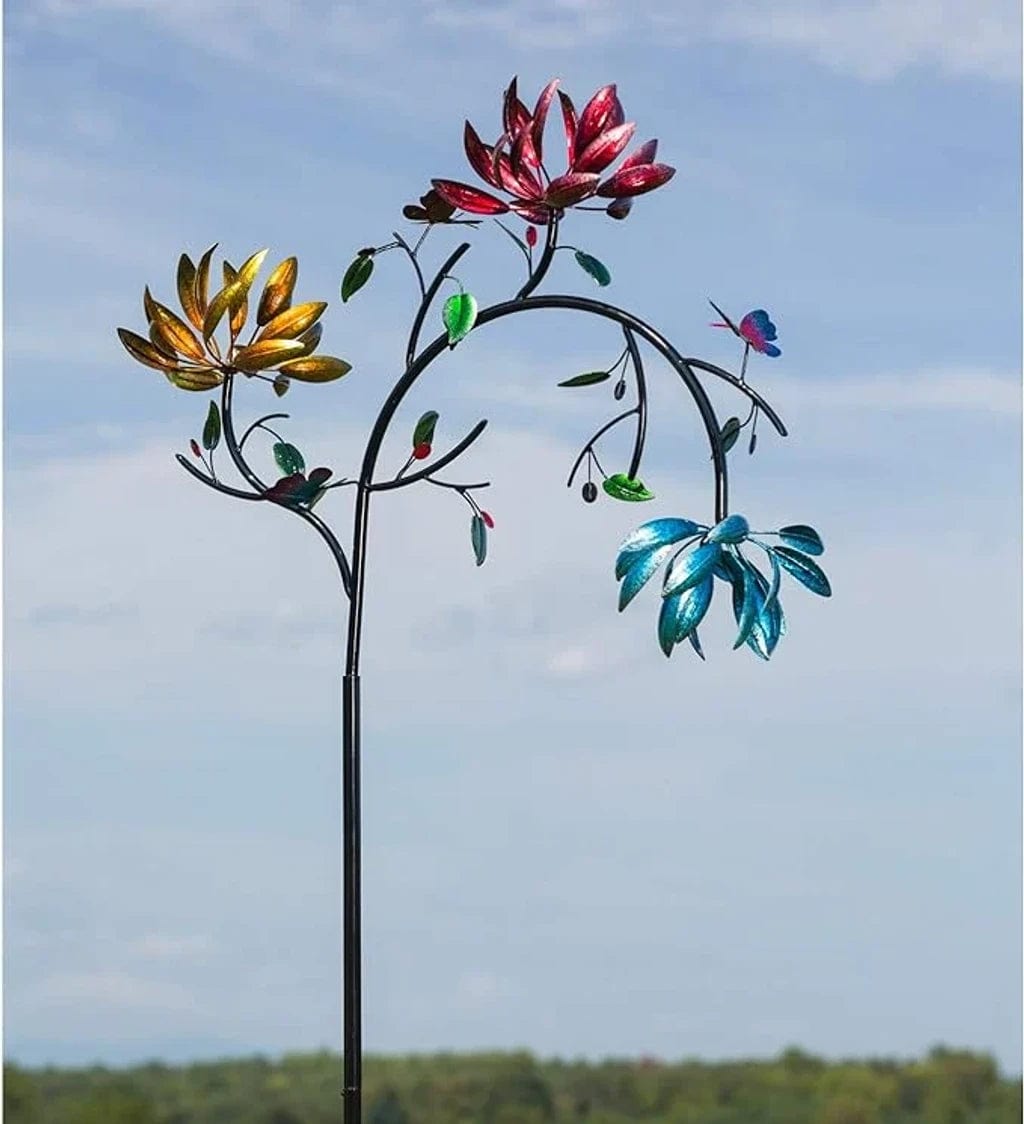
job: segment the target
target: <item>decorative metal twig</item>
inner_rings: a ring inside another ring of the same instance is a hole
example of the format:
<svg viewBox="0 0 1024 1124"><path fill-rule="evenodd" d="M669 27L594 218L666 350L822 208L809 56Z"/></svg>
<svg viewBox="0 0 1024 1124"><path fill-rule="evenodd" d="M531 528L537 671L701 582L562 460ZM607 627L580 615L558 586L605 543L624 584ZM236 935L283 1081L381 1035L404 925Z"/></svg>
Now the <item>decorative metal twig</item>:
<svg viewBox="0 0 1024 1124"><path fill-rule="evenodd" d="M405 347L404 367L384 401L368 436L356 476L335 479L327 466L307 470L303 454L267 422L289 421L287 413L263 413L236 438L234 390L240 379L270 382L280 398L293 382L324 383L342 378L351 368L345 360L313 354L320 344L323 301L292 304L298 261L288 257L272 271L259 299L252 335L244 345L237 342L249 314L249 294L267 251L256 252L236 270L225 261L222 287L208 295L213 246L195 264L183 253L177 268L177 291L185 320L144 292L148 338L119 328L120 339L135 359L162 372L179 389L203 393L220 388L220 403L210 401L200 442L189 443L205 472L179 453L177 460L190 474L220 494L282 506L313 527L332 552L349 605L342 684L343 876L343 1096L345 1124L360 1124L362 1095L360 845L360 661L371 496L423 482L458 494L471 508L470 538L477 566L485 562L493 518L472 495L490 483L457 483L436 478L482 436L488 421L482 420L440 457L432 456L438 413L428 410L416 423L407 460L389 479L375 479L381 447L397 412L416 383L433 363L496 319L549 309L577 313L618 326L626 346L610 367L567 378L559 386L579 389L614 381L613 400L625 398L630 374L637 399L589 438L569 470L569 487L586 460L583 499L592 503L599 495L590 468L600 471L604 493L618 501L641 502L655 499L640 477L648 424L648 386L641 345L651 349L676 373L700 415L710 451L714 485L714 519L707 524L666 516L641 525L621 545L615 565L621 611L666 561L657 631L665 655L685 639L703 659L697 630L710 605L716 580L729 587L738 631L734 647L747 646L767 661L786 628L778 593L783 569L816 594L830 596L829 582L814 560L825 549L815 529L798 523L773 532L751 532L745 517L729 513L727 454L743 428L751 424L750 453L755 450L757 417L762 412L781 437L788 432L775 411L746 381L751 352L777 358L776 330L764 309L751 311L736 324L715 306L720 322L744 343L739 375L700 359L684 357L662 334L630 311L585 296L537 293L562 249L602 288L611 284L611 273L601 261L578 247L558 243L568 210L599 211L619 221L628 216L634 199L669 182L675 170L655 161L657 141L644 143L603 180L632 137L614 86L599 89L579 114L556 80L546 85L532 111L520 101L514 79L503 99L503 133L494 145L485 145L467 122L464 145L470 164L492 191L441 178L403 214L412 222L427 224L415 243L394 231L393 241L360 250L342 278L341 300L346 303L369 282L380 255L399 248L412 265L420 295ZM462 213L493 219L525 256L529 274L511 298L482 309L453 270L471 248L465 241L444 258L428 282L420 256L428 231L444 225L480 226L482 218L459 218ZM355 487L351 549L347 553L327 523L311 510L330 489ZM632 451L625 472L604 473L595 446L615 425L636 418ZM564 173L552 179L542 159L545 122L557 94L569 163ZM721 426L699 374L722 380L751 403L745 421L732 416ZM258 429L274 439L272 454L280 476L268 484L247 459L246 442ZM445 283L458 287L441 309L442 332L421 347L423 327ZM222 442L245 488L225 483L215 473L213 454ZM763 552L771 570L763 574L743 551L745 543ZM512 215L528 224L522 239L498 217ZM547 234L535 263L539 227ZM582 205L597 198L610 200L605 206Z"/></svg>

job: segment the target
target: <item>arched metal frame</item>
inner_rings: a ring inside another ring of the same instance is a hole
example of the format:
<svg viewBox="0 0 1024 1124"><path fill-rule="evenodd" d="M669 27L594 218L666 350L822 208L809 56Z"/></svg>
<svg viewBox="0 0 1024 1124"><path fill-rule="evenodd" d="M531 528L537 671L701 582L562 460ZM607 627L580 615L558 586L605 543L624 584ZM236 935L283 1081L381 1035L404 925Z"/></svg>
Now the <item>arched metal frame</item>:
<svg viewBox="0 0 1024 1124"><path fill-rule="evenodd" d="M481 435L487 423L482 421L447 453L420 470L382 482L373 479L382 443L400 405L426 369L453 346L444 333L418 351L420 336L428 311L453 267L471 247L463 242L445 261L427 286L415 250L395 233L396 242L410 257L422 295L406 346L406 368L381 407L367 441L358 478L353 481L355 495L351 559L330 527L310 509L291 504L280 504L312 526L332 552L349 605L344 672L342 680L343 894L343 1097L345 1124L362 1124L362 1106L360 737L360 662L370 501L374 494L430 480L441 469L452 463ZM559 222L555 215L548 225L545 246L529 277L513 299L482 309L472 331L511 315L547 309L578 312L616 323L622 330L637 389L637 404L608 422L585 445L571 471L569 482L597 439L619 422L636 417L636 433L627 476L635 479L641 463L648 421L647 384L638 341L646 342L676 372L696 405L707 435L713 466L716 522L728 516L728 473L718 418L696 371L721 379L750 400L752 408L759 409L782 437L787 429L770 405L740 377L705 361L684 357L661 333L630 312L603 302L574 295L533 295L550 268L557 246ZM268 500L269 485L253 470L244 456L244 441L253 428L278 415L264 415L238 440L235 429L233 391L237 373L227 373L220 392L224 442L235 468L253 491L232 487L201 472L183 456L176 457L181 465L204 484L226 495L247 500Z"/></svg>

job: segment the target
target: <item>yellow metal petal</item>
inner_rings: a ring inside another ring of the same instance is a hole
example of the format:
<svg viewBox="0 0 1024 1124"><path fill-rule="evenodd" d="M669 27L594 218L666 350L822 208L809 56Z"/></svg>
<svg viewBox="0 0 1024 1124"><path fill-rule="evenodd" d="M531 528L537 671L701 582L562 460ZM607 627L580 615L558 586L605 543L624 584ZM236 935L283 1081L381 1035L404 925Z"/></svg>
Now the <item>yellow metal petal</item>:
<svg viewBox="0 0 1024 1124"><path fill-rule="evenodd" d="M258 308L257 323L262 326L266 324L278 314L289 307L297 277L298 262L296 257L289 257L280 263L271 273L264 288Z"/></svg>
<svg viewBox="0 0 1024 1124"><path fill-rule="evenodd" d="M152 322L155 317L155 303L148 287L146 286L143 299L145 316L148 322Z"/></svg>
<svg viewBox="0 0 1024 1124"><path fill-rule="evenodd" d="M297 337L297 341L303 343L305 347L304 354L308 355L312 353L320 343L323 332L322 324L317 323Z"/></svg>
<svg viewBox="0 0 1024 1124"><path fill-rule="evenodd" d="M148 340L127 329L118 328L117 333L123 345L132 357L139 362L149 367L166 372L177 364L161 352Z"/></svg>
<svg viewBox="0 0 1024 1124"><path fill-rule="evenodd" d="M177 388L189 391L207 391L221 384L223 377L221 373L211 368L194 368L192 369L171 371L167 372L167 378Z"/></svg>
<svg viewBox="0 0 1024 1124"><path fill-rule="evenodd" d="M351 365L343 360L329 356L315 356L282 363L280 370L290 377L301 381L319 383L331 381L347 374L351 369Z"/></svg>
<svg viewBox="0 0 1024 1124"><path fill-rule="evenodd" d="M213 244L202 256L198 265L195 280L195 295L196 303L201 315L205 317L208 303L208 287L210 267L213 254L218 244ZM197 324L196 327L202 327L202 324Z"/></svg>
<svg viewBox="0 0 1024 1124"><path fill-rule="evenodd" d="M159 324L155 322L150 324L149 331L150 340L156 349L167 356L176 366L179 361L179 356L177 352L166 340L161 334Z"/></svg>
<svg viewBox="0 0 1024 1124"><path fill-rule="evenodd" d="M207 357L197 337L183 321L167 308L155 301L153 327L172 349L200 362L205 362Z"/></svg>
<svg viewBox="0 0 1024 1124"><path fill-rule="evenodd" d="M226 283L222 289L218 291L210 302L204 315L203 332L204 340L208 341L213 334L223 317L230 307L236 286L233 280Z"/></svg>
<svg viewBox="0 0 1024 1124"><path fill-rule="evenodd" d="M230 318L230 330L232 343L243 327L248 313L248 300L246 295L247 289L242 287L240 275L226 260L223 264L223 270L225 285L231 285L235 286L229 298Z"/></svg>
<svg viewBox="0 0 1024 1124"><path fill-rule="evenodd" d="M196 268L189 257L183 253L179 260L177 274L177 288L180 304L188 320L196 327L201 329L203 321L196 297L196 283L197 273Z"/></svg>
<svg viewBox="0 0 1024 1124"><path fill-rule="evenodd" d="M259 334L258 340L274 338L281 339L294 339L313 326L327 308L327 302L306 302L281 312L270 320Z"/></svg>
<svg viewBox="0 0 1024 1124"><path fill-rule="evenodd" d="M256 371L271 367L282 361L303 354L305 346L297 341L273 339L260 341L238 350L232 358L232 365L244 371Z"/></svg>

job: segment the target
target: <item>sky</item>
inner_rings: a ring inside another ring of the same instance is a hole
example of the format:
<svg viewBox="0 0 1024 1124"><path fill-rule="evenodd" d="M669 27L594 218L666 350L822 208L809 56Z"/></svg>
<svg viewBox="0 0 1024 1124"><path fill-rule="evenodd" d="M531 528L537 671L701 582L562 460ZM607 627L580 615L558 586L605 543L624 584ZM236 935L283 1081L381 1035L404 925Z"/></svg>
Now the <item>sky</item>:
<svg viewBox="0 0 1024 1124"><path fill-rule="evenodd" d="M207 395L181 393L122 351L114 329L144 330L142 287L172 304L177 257L216 243L235 264L258 248L300 260L296 300L328 299L323 350L352 362L351 374L328 386L295 386L281 404L260 384L240 388L239 416L288 409L287 434L314 462L354 476L369 426L400 370L416 286L400 254L380 255L371 284L342 306L337 285L356 248L385 243L432 177L472 180L460 143L467 116L488 142L499 134L501 92L514 73L527 101L554 75L579 105L607 81L677 175L618 224L599 214L571 214L563 238L606 262L614 281L602 291L562 253L541 290L598 296L638 312L689 354L736 369L736 341L710 326L709 297L735 316L765 306L779 328L780 359L754 358L748 374L791 430L730 454L732 507L759 528L810 522L823 534L832 599L783 583L789 631L769 665L733 648L732 612L719 596L701 633L708 661L657 650L655 589L618 614L613 562L622 537L650 517L712 518L713 480L695 409L652 354L650 442L642 471L654 502L585 504L563 482L578 449L616 409L607 388L559 390L558 381L615 359L616 333L576 315L545 312L484 327L435 365L403 406L382 456L382 472L399 468L418 413L439 410L438 449L485 416L491 425L449 478L492 481L484 502L496 521L485 566L474 566L467 509L454 494L421 485L378 496L373 506L363 662L365 1043L370 1052L527 1048L545 1056L767 1057L793 1044L825 1056L918 1055L936 1043L992 1052L1007 1072L1021 1072L1021 504L1020 11L1011 0L687 2L654 0L629 13L609 0L347 3L312 0L13 0L5 6L4 651L4 1054L24 1064L116 1064L340 1047L339 681L345 606L327 551L298 519L202 489L173 460L201 430ZM501 231L481 226L458 275L483 305L508 297L522 280L522 258ZM348 539L351 492L338 489L317 508ZM423 254L435 269L465 228L432 232ZM602 462L627 467L629 436L615 431L601 444ZM723 419L741 404L719 383L708 388Z"/></svg>

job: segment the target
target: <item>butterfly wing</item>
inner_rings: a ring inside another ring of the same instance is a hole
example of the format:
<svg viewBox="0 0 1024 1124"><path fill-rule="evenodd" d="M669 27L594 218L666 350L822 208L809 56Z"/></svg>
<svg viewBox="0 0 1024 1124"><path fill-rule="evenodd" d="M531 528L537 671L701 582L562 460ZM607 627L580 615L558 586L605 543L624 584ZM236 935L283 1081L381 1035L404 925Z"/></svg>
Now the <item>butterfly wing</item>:
<svg viewBox="0 0 1024 1124"><path fill-rule="evenodd" d="M757 351L775 358L782 353L768 342L777 339L777 330L764 309L757 309L746 314L740 322L739 334Z"/></svg>

